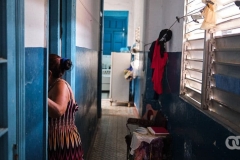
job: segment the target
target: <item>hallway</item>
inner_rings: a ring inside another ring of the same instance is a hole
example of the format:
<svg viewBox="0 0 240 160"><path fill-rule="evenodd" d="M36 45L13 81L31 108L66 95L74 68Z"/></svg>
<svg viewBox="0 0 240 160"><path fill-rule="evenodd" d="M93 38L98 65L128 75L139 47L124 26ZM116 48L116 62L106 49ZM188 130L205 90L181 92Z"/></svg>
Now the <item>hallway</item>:
<svg viewBox="0 0 240 160"><path fill-rule="evenodd" d="M89 155L89 159L87 160L121 160L126 159L126 148L125 137L127 133L126 122L129 117L136 117L136 114L134 114L134 107L118 106L112 105L114 106L110 106L109 100L105 99L103 100L102 101L102 118L100 119L99 120L97 129L94 143Z"/></svg>

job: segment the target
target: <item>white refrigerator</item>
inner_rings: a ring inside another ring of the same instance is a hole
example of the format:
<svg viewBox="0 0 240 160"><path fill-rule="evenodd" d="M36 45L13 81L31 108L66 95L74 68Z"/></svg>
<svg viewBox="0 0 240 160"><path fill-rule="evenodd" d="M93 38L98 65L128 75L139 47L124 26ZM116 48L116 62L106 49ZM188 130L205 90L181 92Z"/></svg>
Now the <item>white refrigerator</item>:
<svg viewBox="0 0 240 160"><path fill-rule="evenodd" d="M117 52L112 52L111 55L111 68L110 87L110 100L111 106L113 102L116 103L128 103L128 105L130 105L129 101L129 97L130 83L127 79L124 78L124 70L130 67L131 55L131 53Z"/></svg>

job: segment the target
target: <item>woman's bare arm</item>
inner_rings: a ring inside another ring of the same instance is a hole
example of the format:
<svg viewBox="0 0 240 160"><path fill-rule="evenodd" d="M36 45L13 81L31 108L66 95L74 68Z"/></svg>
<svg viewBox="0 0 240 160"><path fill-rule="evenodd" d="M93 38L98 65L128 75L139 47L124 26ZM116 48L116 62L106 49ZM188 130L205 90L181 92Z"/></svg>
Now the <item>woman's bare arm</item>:
<svg viewBox="0 0 240 160"><path fill-rule="evenodd" d="M69 90L65 82L61 80L59 80L51 90L49 93L48 104L48 110L49 116L53 118L57 118L63 115L65 112L67 108L68 103L70 99Z"/></svg>

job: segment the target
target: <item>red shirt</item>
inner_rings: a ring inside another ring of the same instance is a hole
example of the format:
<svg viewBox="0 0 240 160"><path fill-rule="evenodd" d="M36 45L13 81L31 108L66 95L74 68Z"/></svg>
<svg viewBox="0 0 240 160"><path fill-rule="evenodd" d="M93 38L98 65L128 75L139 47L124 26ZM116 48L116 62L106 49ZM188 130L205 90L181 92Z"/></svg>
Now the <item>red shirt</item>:
<svg viewBox="0 0 240 160"><path fill-rule="evenodd" d="M153 75L152 77L153 87L156 93L161 94L163 93L162 80L163 78L164 68L167 62L168 58L168 53L166 52L164 52L164 55L161 59L160 50L160 45L158 43L158 39L155 43L154 51L152 61L151 68L154 69Z"/></svg>

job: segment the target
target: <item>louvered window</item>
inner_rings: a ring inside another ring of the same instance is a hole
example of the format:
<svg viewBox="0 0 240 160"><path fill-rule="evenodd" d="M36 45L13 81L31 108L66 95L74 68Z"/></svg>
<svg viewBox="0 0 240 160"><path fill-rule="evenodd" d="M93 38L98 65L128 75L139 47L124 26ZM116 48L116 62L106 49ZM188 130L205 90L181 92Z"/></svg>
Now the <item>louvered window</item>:
<svg viewBox="0 0 240 160"><path fill-rule="evenodd" d="M205 31L200 29L201 24L203 20L203 19L199 20L200 23L197 23L192 20L191 16L187 16L185 19L184 24L184 28L182 60L182 64L181 87L181 97L185 99L187 101L195 105L196 106L201 107L202 83L203 62L205 34ZM185 15L199 14L199 10L200 10L206 5L199 0L192 1L194 0L187 0L186 3Z"/></svg>
<svg viewBox="0 0 240 160"><path fill-rule="evenodd" d="M212 116L222 124L236 133L240 133L240 53L240 9L236 5L234 0L217 0L212 2L214 2L216 6L216 27L205 31L200 29L201 21L198 25L192 21L190 16L187 17L184 24L184 32L182 60L181 90L180 94L182 98L195 106L205 109L206 113ZM202 0L186 0L186 7L185 14L188 15L198 11L207 4L202 3Z"/></svg>

